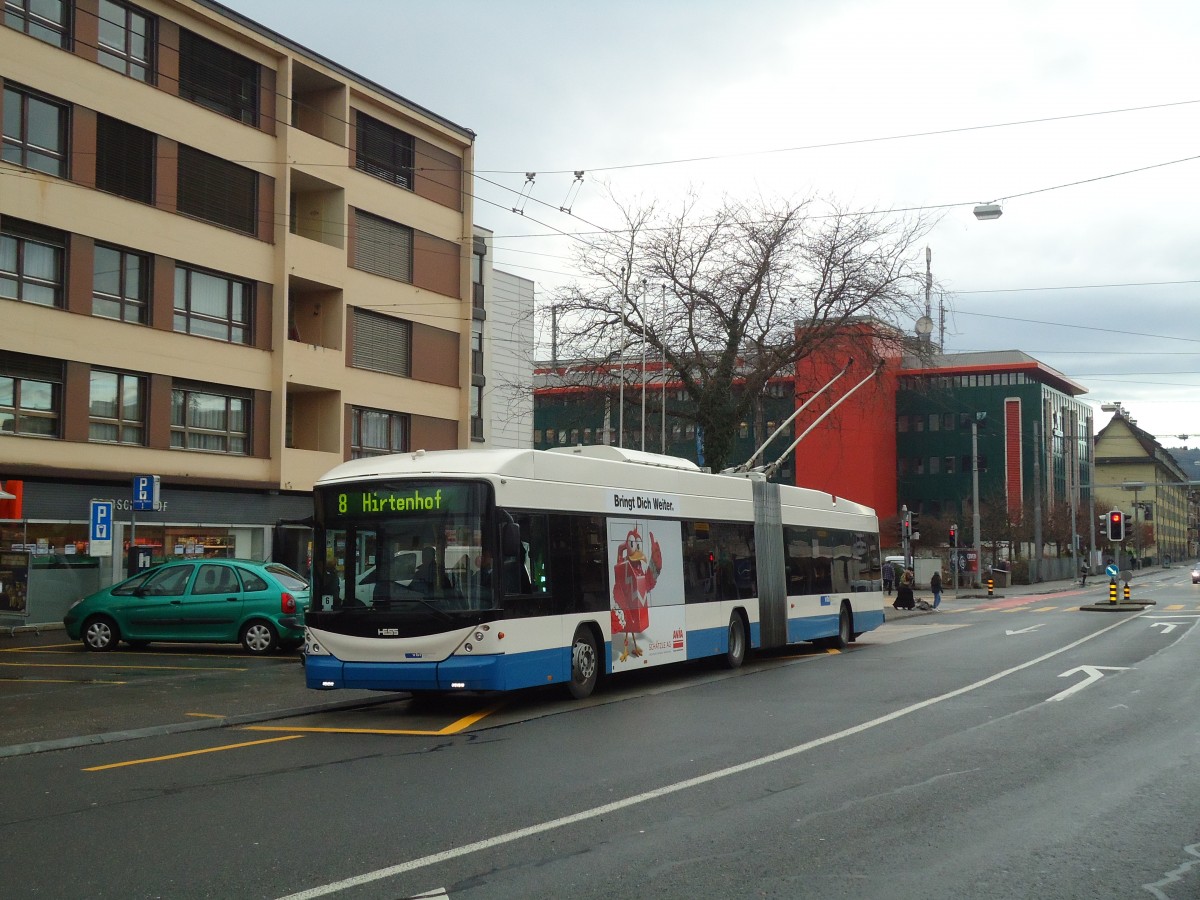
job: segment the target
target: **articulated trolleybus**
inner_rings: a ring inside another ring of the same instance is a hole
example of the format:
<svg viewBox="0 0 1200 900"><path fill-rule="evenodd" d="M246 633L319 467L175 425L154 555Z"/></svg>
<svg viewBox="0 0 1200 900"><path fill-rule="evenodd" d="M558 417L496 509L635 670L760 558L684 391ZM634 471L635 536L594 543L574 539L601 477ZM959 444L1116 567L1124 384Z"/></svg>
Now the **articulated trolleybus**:
<svg viewBox="0 0 1200 900"><path fill-rule="evenodd" d="M815 640L840 648L884 621L877 519L872 509L820 492L770 483L760 475L710 475L687 460L605 446L550 449L423 451L344 462L315 485L314 599L306 615L305 674L308 688L426 692L503 691L561 682L577 698L587 697L602 675L704 657L721 657L730 668L741 665L747 651Z"/></svg>

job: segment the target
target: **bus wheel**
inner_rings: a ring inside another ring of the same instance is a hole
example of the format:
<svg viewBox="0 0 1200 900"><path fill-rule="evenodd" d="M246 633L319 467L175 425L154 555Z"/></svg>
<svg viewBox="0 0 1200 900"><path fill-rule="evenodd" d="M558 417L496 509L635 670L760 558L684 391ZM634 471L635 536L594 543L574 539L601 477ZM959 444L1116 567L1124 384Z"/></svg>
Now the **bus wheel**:
<svg viewBox="0 0 1200 900"><path fill-rule="evenodd" d="M728 628L728 647L723 659L724 666L729 669L735 669L741 666L745 659L747 643L745 624L743 618L736 612L732 612Z"/></svg>
<svg viewBox="0 0 1200 900"><path fill-rule="evenodd" d="M567 688L574 699L584 699L591 695L597 683L599 672L598 652L595 640L589 629L582 627L576 630L572 643L571 654L571 675Z"/></svg>
<svg viewBox="0 0 1200 900"><path fill-rule="evenodd" d="M854 636L852 632L852 614L848 603L843 602L840 609L837 635L827 640L827 647L831 649L845 650L853 640Z"/></svg>

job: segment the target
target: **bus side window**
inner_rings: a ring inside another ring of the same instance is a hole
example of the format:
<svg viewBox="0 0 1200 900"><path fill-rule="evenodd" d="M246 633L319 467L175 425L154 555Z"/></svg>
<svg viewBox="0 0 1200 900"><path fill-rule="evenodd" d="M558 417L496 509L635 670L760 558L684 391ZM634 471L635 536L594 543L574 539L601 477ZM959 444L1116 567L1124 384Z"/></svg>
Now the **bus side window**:
<svg viewBox="0 0 1200 900"><path fill-rule="evenodd" d="M547 564L549 552L545 515L522 513L513 516L514 523L519 527L520 539L516 546L505 546L501 569L503 590L506 594L544 596L550 592L549 573Z"/></svg>

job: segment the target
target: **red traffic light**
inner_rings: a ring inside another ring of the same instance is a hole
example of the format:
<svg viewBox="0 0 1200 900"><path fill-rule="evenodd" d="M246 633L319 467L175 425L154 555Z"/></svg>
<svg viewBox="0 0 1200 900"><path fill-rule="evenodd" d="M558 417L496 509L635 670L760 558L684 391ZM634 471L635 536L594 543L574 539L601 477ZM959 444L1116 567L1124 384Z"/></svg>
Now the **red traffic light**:
<svg viewBox="0 0 1200 900"><path fill-rule="evenodd" d="M1108 514L1107 525L1107 535L1109 540L1113 542L1119 542L1125 540L1125 518L1124 513L1118 510L1113 510Z"/></svg>

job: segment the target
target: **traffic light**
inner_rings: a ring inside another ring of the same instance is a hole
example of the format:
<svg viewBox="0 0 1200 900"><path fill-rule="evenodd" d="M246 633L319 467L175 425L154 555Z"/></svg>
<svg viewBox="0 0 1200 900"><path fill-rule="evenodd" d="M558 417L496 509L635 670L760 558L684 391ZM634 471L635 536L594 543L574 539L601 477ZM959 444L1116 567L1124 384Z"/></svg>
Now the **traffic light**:
<svg viewBox="0 0 1200 900"><path fill-rule="evenodd" d="M1107 536L1109 541L1115 543L1124 541L1125 535L1125 514L1118 510L1113 509L1109 512L1107 518Z"/></svg>
<svg viewBox="0 0 1200 900"><path fill-rule="evenodd" d="M908 514L909 524L909 533L910 539L920 539L919 526L919 513L913 511Z"/></svg>
<svg viewBox="0 0 1200 900"><path fill-rule="evenodd" d="M950 525L948 543L950 548L954 548L957 547L957 525Z"/></svg>

